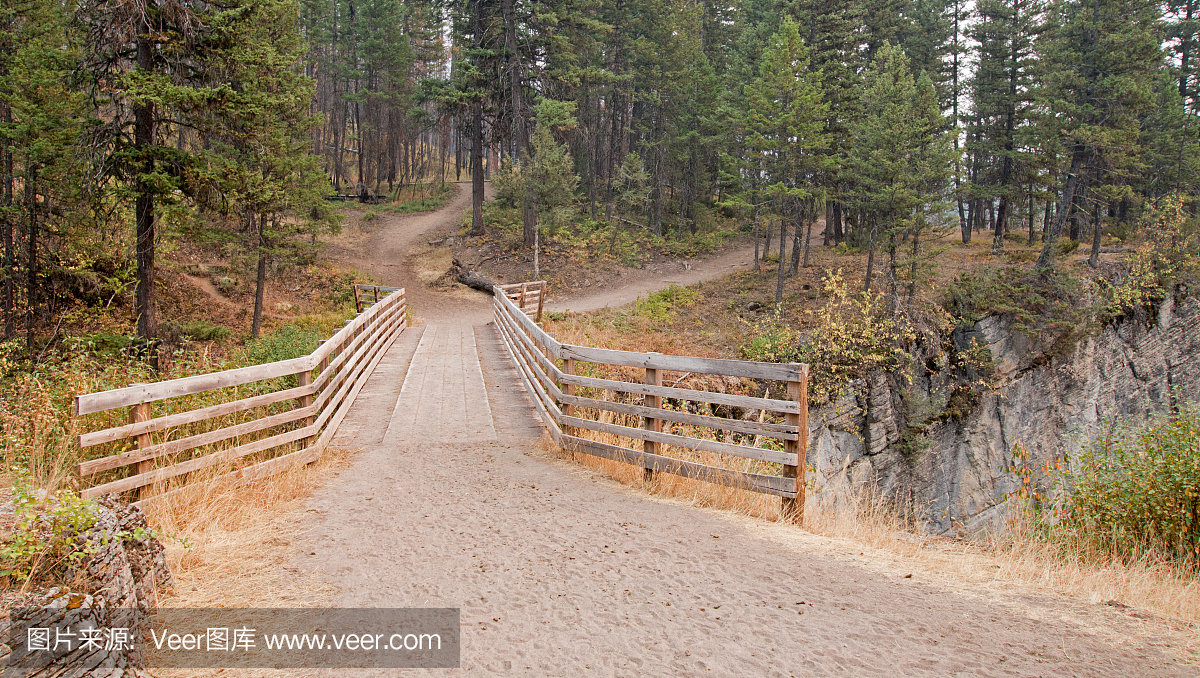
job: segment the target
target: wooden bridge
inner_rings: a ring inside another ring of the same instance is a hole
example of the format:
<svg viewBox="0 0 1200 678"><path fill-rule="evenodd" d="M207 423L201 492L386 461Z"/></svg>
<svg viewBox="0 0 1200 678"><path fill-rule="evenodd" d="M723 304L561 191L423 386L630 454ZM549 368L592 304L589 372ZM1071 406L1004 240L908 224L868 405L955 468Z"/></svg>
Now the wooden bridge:
<svg viewBox="0 0 1200 678"><path fill-rule="evenodd" d="M784 511L801 518L806 423L804 367L627 352L562 344L538 325L545 285L530 283L496 289L492 323L408 327L404 290L358 290L362 313L310 355L281 362L79 396L76 407L92 429L79 443L97 454L79 467L89 497L114 491L150 504L218 482L236 486L318 458L332 444L359 452L284 521L287 570L331 584L327 605L340 608L450 607L461 609L463 675L984 676L1026 675L1155 676L1195 675L1163 653L1164 644L1129 631L1117 646L1104 631L1121 612L1081 613L1082 605L991 578L995 571L951 583L911 561L890 558L784 526L621 491L604 477L538 453L547 432L561 447L636 465L649 474L675 474L782 497ZM297 598L268 589L271 606L295 605ZM230 586L261 581L229 567Z"/></svg>
<svg viewBox="0 0 1200 678"><path fill-rule="evenodd" d="M547 285L542 281L496 287L491 328L446 325L409 329L404 289L355 285L356 318L312 354L285 361L77 396L76 415L94 417L103 428L80 437L79 446L102 452L78 466L86 497L133 492L141 502L169 496L197 482L245 483L274 474L293 464L312 463L333 440L352 445L360 436L395 443L495 440L496 434L492 408L499 395L486 389L476 332L492 332L551 438L562 448L641 466L647 474L668 473L782 497L784 512L802 520L807 422L806 365L774 364L621 351L561 344L540 327ZM744 390L763 388L768 398L723 391L732 376ZM787 399L769 398L772 388ZM723 378L705 381L704 374Z"/></svg>

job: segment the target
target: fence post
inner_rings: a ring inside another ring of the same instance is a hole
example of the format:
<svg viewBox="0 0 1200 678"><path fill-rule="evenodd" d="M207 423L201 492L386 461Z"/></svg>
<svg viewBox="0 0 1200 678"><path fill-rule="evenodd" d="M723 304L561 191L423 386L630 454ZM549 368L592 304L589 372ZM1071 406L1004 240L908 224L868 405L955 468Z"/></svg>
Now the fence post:
<svg viewBox="0 0 1200 678"><path fill-rule="evenodd" d="M785 452L797 455L797 466L783 466L783 477L794 478L794 498L782 498L782 511L785 519L790 519L800 526L804 522L806 460L808 445L808 398L807 394L808 378L808 365L800 365L800 381L789 381L787 385L787 397L798 404L799 413L786 413L786 420L789 425L796 427L798 440L794 441L785 441Z"/></svg>
<svg viewBox="0 0 1200 678"><path fill-rule="evenodd" d="M133 424L148 421L151 417L150 403L140 403L129 406L129 422ZM152 437L150 433L143 433L135 437L138 450L144 450L152 445ZM146 460L138 462L136 471L138 475L152 471L154 467L154 460ZM151 493L151 485L146 485L139 488L139 499L146 499ZM136 386L143 384L132 384Z"/></svg>
<svg viewBox="0 0 1200 678"><path fill-rule="evenodd" d="M575 375L576 371L575 359L571 358L566 358L564 362L564 372L569 375ZM560 385L565 395L574 396L576 392L575 384L561 383ZM563 405L563 411L566 416L574 416L575 412L573 404L567 403ZM574 427L564 426L563 431L569 435L575 435Z"/></svg>
<svg viewBox="0 0 1200 678"><path fill-rule="evenodd" d="M312 374L310 369L297 374L298 382L298 386L303 387L311 385L312 381ZM311 394L300 397L300 408L310 407L313 403L313 396ZM315 420L315 417L311 415L305 418L304 423L305 427L312 426ZM308 448L313 437L312 435L301 440L302 448Z"/></svg>
<svg viewBox="0 0 1200 678"><path fill-rule="evenodd" d="M540 325L542 322L542 317L547 286L544 280L541 284L538 300L538 307L536 315L535 322Z"/></svg>
<svg viewBox="0 0 1200 678"><path fill-rule="evenodd" d="M646 368L644 384L655 386L662 386L662 370ZM662 432L662 420L646 416L644 426L647 431ZM644 440L643 445L644 453L658 455L660 451L658 442ZM645 399L645 406L657 409L662 408L662 397L647 395ZM644 481L649 484L654 478L654 470L649 467L644 467Z"/></svg>
<svg viewBox="0 0 1200 678"><path fill-rule="evenodd" d="M523 313L525 305L526 294L528 283L522 283L520 290L519 297L519 301L517 305L519 310Z"/></svg>
<svg viewBox="0 0 1200 678"><path fill-rule="evenodd" d="M362 312L362 307L360 297L359 287L356 283L353 288L356 310L356 314Z"/></svg>

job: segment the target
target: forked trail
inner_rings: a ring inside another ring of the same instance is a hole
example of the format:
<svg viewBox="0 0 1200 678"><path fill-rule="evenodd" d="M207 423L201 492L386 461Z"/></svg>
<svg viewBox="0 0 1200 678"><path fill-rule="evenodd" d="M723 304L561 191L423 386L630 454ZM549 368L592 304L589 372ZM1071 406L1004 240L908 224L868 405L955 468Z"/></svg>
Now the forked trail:
<svg viewBox="0 0 1200 678"><path fill-rule="evenodd" d="M351 465L310 499L312 546L296 556L305 570L318 573L338 589L333 604L340 607L458 607L462 615L462 669L436 671L437 675L766 676L1196 676L1196 668L1179 663L1145 623L1113 608L991 586L968 588L904 564L790 527L691 507L634 492L543 451L542 430L493 326L473 315L460 322L424 305L438 301L430 290L409 292L415 314L440 321L404 331L371 376L338 434L337 443L360 450ZM461 198L445 209L461 211ZM384 282L405 284L402 275Z"/></svg>

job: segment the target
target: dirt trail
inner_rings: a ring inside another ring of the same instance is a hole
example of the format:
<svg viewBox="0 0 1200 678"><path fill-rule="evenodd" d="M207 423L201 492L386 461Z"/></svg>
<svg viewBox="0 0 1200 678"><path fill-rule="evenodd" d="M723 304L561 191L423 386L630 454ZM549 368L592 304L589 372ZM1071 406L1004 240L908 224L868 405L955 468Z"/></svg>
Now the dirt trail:
<svg viewBox="0 0 1200 678"><path fill-rule="evenodd" d="M404 287L413 312L426 323L450 322L477 325L491 321L491 299L484 294L464 287L455 287L452 292L435 291L428 286L452 264L449 248L435 243L458 233L461 221L470 209L470 184L458 183L448 204L436 211L412 215L380 214L378 223L352 227L331 242L331 254L336 259L377 277L386 285ZM589 294L569 296L551 290L547 309L584 311L630 303L639 297L673 284L687 285L720 277L752 266L753 247L741 247L711 256L653 265L643 269L623 268L611 287Z"/></svg>

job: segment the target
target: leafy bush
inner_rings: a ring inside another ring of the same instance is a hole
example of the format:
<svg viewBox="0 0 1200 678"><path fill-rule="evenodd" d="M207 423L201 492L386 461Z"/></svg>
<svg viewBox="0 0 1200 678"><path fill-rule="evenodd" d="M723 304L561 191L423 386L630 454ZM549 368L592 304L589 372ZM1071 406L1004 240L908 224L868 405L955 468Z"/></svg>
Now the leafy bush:
<svg viewBox="0 0 1200 678"><path fill-rule="evenodd" d="M95 550L78 544L78 536L95 525L97 518L93 503L67 491L50 493L32 486L26 474L18 469L13 489L15 523L10 534L5 535L0 550L0 579L5 579L11 584L22 584L31 579L57 572L78 562Z"/></svg>
<svg viewBox="0 0 1200 678"><path fill-rule="evenodd" d="M674 318L677 309L685 308L699 300L700 296L698 291L672 284L666 289L660 290L651 294L644 300L638 300L635 304L634 313L655 323L668 323Z"/></svg>
<svg viewBox="0 0 1200 678"><path fill-rule="evenodd" d="M1118 420L1098 442L1084 448L1070 464L1054 472L1057 485L1065 494L1057 512L1058 523L1052 529L1074 539L1092 540L1114 555L1122 556L1148 549L1157 550L1172 557L1200 564L1200 405L1187 404L1174 413L1153 415L1145 422Z"/></svg>
<svg viewBox="0 0 1200 678"><path fill-rule="evenodd" d="M894 370L904 365L909 356L908 348L916 338L915 331L902 316L889 312L885 295L863 292L851 294L840 270L827 276L823 282L823 293L830 299L816 314L816 325L806 341L799 346L798 361L809 363L813 380L810 386L810 397L819 402L842 393L851 379L862 376L874 369Z"/></svg>
<svg viewBox="0 0 1200 678"><path fill-rule="evenodd" d="M317 348L318 332L313 329L308 329L293 323L284 326L278 332L260 337L247 343L242 352L244 364L251 365L287 360L309 354Z"/></svg>
<svg viewBox="0 0 1200 678"><path fill-rule="evenodd" d="M763 317L752 325L741 347L741 353L744 358L751 361L780 363L795 362L799 359L798 349L799 333L794 327L781 318L777 310L774 314Z"/></svg>

